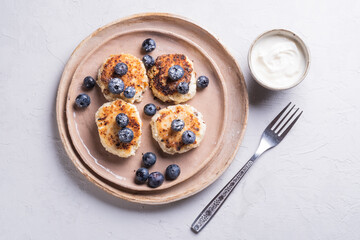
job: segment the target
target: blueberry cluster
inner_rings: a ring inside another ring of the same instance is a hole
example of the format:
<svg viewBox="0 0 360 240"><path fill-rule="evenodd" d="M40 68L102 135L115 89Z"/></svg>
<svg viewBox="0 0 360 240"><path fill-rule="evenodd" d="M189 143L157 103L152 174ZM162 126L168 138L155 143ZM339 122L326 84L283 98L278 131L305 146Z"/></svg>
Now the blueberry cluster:
<svg viewBox="0 0 360 240"><path fill-rule="evenodd" d="M150 38L143 40L142 47L143 51L147 52L151 52L156 49L156 44L154 40ZM142 60L146 68L149 68L155 65L155 59L150 55L147 54L143 56Z"/></svg>
<svg viewBox="0 0 360 240"><path fill-rule="evenodd" d="M127 98L132 98L135 96L136 92L135 88L133 86L129 86L125 88L125 85L123 81L119 78L111 78L108 84L108 88L111 93L116 94L121 94L123 91L124 96ZM128 71L128 66L124 63L120 62L122 63L118 63L114 68L114 72L120 77L125 75Z"/></svg>
<svg viewBox="0 0 360 240"><path fill-rule="evenodd" d="M76 97L75 102L76 107L81 108L79 109L85 108L89 106L91 102L90 96L89 95L85 93L81 93ZM90 76L88 76L83 79L83 89L88 90L92 89L95 85L96 82L94 78Z"/></svg>
<svg viewBox="0 0 360 240"><path fill-rule="evenodd" d="M187 130L182 133L182 142L185 144L191 144L195 142L196 138L196 136L194 132L190 130ZM184 128L185 124L182 119L176 119L172 121L171 125L171 129L174 131L178 132L182 130Z"/></svg>
<svg viewBox="0 0 360 240"><path fill-rule="evenodd" d="M125 127L129 124L129 119L127 115L123 113L121 113L117 115L115 119L116 122L121 128L118 133L118 135L120 142L125 143L129 143L133 140L134 136L134 135L133 131L129 128Z"/></svg>
<svg viewBox="0 0 360 240"><path fill-rule="evenodd" d="M179 65L173 65L175 66L171 66L168 71L168 76L170 81L177 81L181 79L184 76L185 72L183 68ZM177 86L177 91L181 94L187 94L189 91L189 83L187 82L180 82Z"/></svg>
<svg viewBox="0 0 360 240"><path fill-rule="evenodd" d="M152 188L156 188L162 185L166 176L166 180L175 180L180 174L180 167L176 164L172 164L167 167L165 171L165 178L162 173L158 172L154 172L150 173L149 172L148 168L152 167L156 162L157 157L154 153L150 152L146 152L142 158L142 163L143 167L139 168L136 172L135 177L135 181L140 184L147 182L148 186ZM191 144L195 142L196 136L191 130L185 130L182 135L182 142L185 144ZM184 120L178 119L174 119L171 124L171 129L176 132L180 132L185 126ZM155 114L155 113L146 108L150 108L153 104L147 104L144 108L145 114L148 110L151 113ZM154 104L154 108L156 112L156 109Z"/></svg>
<svg viewBox="0 0 360 240"><path fill-rule="evenodd" d="M167 180L175 180L180 174L180 167L176 164L172 164L167 167L165 171L165 178L162 173L157 171L150 173L149 172L148 168L152 167L156 162L156 156L155 154L151 152L146 152L148 153L143 154L142 161L143 167L140 168L136 171L135 176L135 182L139 184L145 183L147 180L147 185L152 188L156 188L162 185L166 177Z"/></svg>

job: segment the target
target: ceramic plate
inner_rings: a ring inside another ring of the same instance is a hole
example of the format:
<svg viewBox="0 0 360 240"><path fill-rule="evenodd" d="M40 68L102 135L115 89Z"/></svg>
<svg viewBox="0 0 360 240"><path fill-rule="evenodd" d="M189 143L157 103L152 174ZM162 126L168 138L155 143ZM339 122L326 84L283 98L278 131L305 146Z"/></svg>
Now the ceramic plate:
<svg viewBox="0 0 360 240"><path fill-rule="evenodd" d="M145 24L144 29L120 33L114 30L114 35L103 42L86 56L82 59L75 72L69 90L67 100L67 114L69 131L74 145L80 155L87 165L104 178L125 188L136 190L149 191L154 190L144 184L140 185L135 183L134 174L141 165L142 154L153 151L157 157L157 163L150 168L150 172L157 171L164 173L167 166L171 164L176 164L180 166L181 174L175 181L166 181L157 189L165 189L186 180L195 174L207 164L218 150L226 123L227 105L225 101L226 89L219 70L204 50L191 41L172 32L166 32L159 30L148 30ZM152 137L150 126L150 117L143 113L144 104L153 103L163 109L169 104L165 104L159 100L155 100L150 88L145 92L143 100L139 103L135 103L143 122L141 144L135 155L128 158L122 158L107 152L100 142L94 116L99 107L107 102L98 88L86 91L91 99L91 105L85 109L79 109L74 106L74 101L78 94L84 92L82 86L83 78L89 75L96 78L98 68L110 54L129 53L141 59L142 55L141 46L143 40L150 37L157 42L157 49L151 53L154 57L169 53L182 53L189 57L193 62L196 75L203 75L208 76L211 82L207 88L197 92L194 98L186 102L202 113L208 129L200 146L186 153L172 155L164 153L160 148L158 144Z"/></svg>
<svg viewBox="0 0 360 240"><path fill-rule="evenodd" d="M59 87L57 103L58 124L62 139L69 156L84 175L104 189L120 197L133 201L151 203L159 203L173 201L195 193L216 179L226 168L230 163L239 145L245 130L248 107L248 102L245 83L240 70L235 61L218 40L205 30L187 20L180 17L167 14L142 14L123 19L108 25L98 30L82 42L75 50L65 68ZM98 87L88 92L92 100L91 106L83 111L76 110L73 106L75 97L84 90L81 87L83 78L88 75L95 76L100 65L110 54L129 53L141 58L141 42L148 37L154 38L157 43L157 49L150 54L155 57L167 53L185 53L194 63L194 69L197 75L207 75L211 81L209 87L197 93L193 99L187 102L202 112L207 125L207 129L204 140L198 148L184 154L176 155L170 155L162 153L158 145L152 138L149 124L150 118L143 114L143 106L147 103L152 102L161 107L166 107L166 104L154 99L150 89L145 92L143 102L135 104L139 111L143 121L143 128L142 143L135 156L123 159L106 152L100 142L95 123L94 115L99 106L106 102ZM158 161L150 170L164 172L167 165L174 163L178 164L182 171L180 177L174 181L165 181L161 188L151 189L144 185L138 185L134 183L134 173L141 164L141 154L148 151L153 151L158 155ZM172 192L171 198L163 198L156 200L150 196L166 194ZM222 167L211 170L213 166ZM206 179L200 178L203 173ZM133 193L135 197L130 197Z"/></svg>

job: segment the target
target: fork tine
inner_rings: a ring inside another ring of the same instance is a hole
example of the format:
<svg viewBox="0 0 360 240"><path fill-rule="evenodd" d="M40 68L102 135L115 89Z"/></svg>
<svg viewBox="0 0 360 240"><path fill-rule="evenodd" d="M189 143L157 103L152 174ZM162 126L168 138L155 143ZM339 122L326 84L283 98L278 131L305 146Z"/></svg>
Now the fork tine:
<svg viewBox="0 0 360 240"><path fill-rule="evenodd" d="M267 127L267 129L271 129L277 121L282 115L290 105L292 103L290 102L275 118L273 120Z"/></svg>
<svg viewBox="0 0 360 240"><path fill-rule="evenodd" d="M281 135L282 138L285 137L290 130L295 124L298 119L299 119L303 112L302 110L300 113L287 128ZM286 125L285 123L284 127Z"/></svg>
<svg viewBox="0 0 360 240"><path fill-rule="evenodd" d="M281 127L279 131L277 131L278 135L291 120L292 119L299 109L298 107L295 111L289 118L286 122L287 123L284 123L282 127Z"/></svg>
<svg viewBox="0 0 360 240"><path fill-rule="evenodd" d="M294 104L291 108L285 115L281 120L276 126L277 127L274 127L273 131L275 132L277 128L279 128L281 124L286 118L294 108L295 106Z"/></svg>

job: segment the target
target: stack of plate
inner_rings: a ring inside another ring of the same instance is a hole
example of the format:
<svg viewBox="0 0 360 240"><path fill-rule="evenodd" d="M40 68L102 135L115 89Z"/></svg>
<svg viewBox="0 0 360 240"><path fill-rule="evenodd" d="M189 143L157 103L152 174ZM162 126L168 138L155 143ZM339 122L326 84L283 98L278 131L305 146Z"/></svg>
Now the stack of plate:
<svg viewBox="0 0 360 240"><path fill-rule="evenodd" d="M217 179L230 164L241 142L246 125L248 109L248 100L244 78L237 63L217 39L205 30L184 18L167 14L155 14L151 13L132 16L112 23L99 29L82 41L73 53L65 67L59 86L57 98L57 118L60 135L65 148L70 158L78 169L92 182L104 190L120 198L135 202L150 204L162 204L186 198L200 191ZM151 55L155 58L161 54L172 53L182 53L188 56L194 63L194 69L198 76L205 75L209 77L210 83L209 87L197 93L194 98L186 103L192 105L202 113L207 125L207 130L204 139L199 147L184 154L170 155L163 153L151 135L150 124L150 118L143 113L143 106L151 102L160 107L165 107L169 105L154 99L151 90L147 90L141 103L135 104L139 111L143 122L143 128L142 143L135 156L126 159L122 159L105 151L100 142L95 122L95 112L106 101L98 87L86 92L91 98L91 103L89 107L83 110L75 109L73 104L77 95L83 92L82 81L88 75L96 77L99 66L110 54L129 53L141 58L144 54L141 50L141 44L143 40L150 37L156 40L157 48ZM163 185L155 189L150 188L145 185L139 185L134 182L135 171L140 167L142 154L149 151L154 152L158 158L157 163L149 170L164 172L166 167L170 164L175 163L181 167L181 175L174 181L165 181Z"/></svg>

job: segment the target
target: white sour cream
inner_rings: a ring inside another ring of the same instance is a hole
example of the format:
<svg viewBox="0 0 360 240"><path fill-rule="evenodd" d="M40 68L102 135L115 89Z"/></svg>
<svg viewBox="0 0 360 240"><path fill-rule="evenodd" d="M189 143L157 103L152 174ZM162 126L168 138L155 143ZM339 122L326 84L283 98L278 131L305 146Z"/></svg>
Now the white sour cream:
<svg viewBox="0 0 360 240"><path fill-rule="evenodd" d="M300 81L306 70L306 59L302 50L302 49L296 41L286 36L276 34L262 37L256 41L251 52L251 60L250 62L253 75L255 75L256 79L265 85L277 89L283 89L291 87L295 85Z"/></svg>

